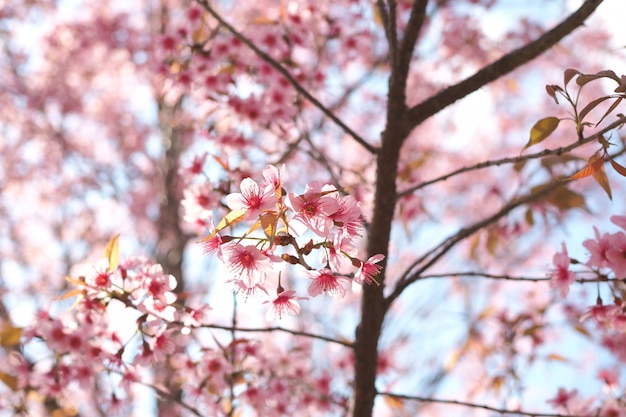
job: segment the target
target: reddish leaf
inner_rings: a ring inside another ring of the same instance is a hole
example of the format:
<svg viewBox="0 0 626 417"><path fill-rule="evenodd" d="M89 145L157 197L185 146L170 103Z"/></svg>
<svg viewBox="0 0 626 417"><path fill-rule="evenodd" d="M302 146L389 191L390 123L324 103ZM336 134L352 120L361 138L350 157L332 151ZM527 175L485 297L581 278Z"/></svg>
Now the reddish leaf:
<svg viewBox="0 0 626 417"><path fill-rule="evenodd" d="M625 167L615 162L611 157L610 162L614 170L621 175L625 177L626 177L626 167Z"/></svg>
<svg viewBox="0 0 626 417"><path fill-rule="evenodd" d="M589 160L587 165L582 169L570 177L566 178L566 180L572 180L587 177L592 175L603 167L604 159L601 157L598 158L597 154L594 154Z"/></svg>
<svg viewBox="0 0 626 417"><path fill-rule="evenodd" d="M546 85L546 91L549 96L552 97L556 104L560 104L558 102L558 99L556 95L556 91L561 90L561 88L555 85Z"/></svg>
<svg viewBox="0 0 626 417"><path fill-rule="evenodd" d="M618 98L609 108L602 117L596 124L596 127L618 106L622 99L623 98Z"/></svg>
<svg viewBox="0 0 626 417"><path fill-rule="evenodd" d="M583 120L588 113L592 110L599 104L606 100L612 98L609 96L604 96L590 102L580 111L579 116L580 120Z"/></svg>
<svg viewBox="0 0 626 417"><path fill-rule="evenodd" d="M590 82L597 79L602 78L609 78L614 80L620 84L620 78L611 70L605 70L599 72L595 74L582 74L577 78L576 83L581 87Z"/></svg>
<svg viewBox="0 0 626 417"><path fill-rule="evenodd" d="M547 117L538 121L531 129L529 142L525 145L524 149L525 149L542 141L552 134L559 124L560 119L555 117Z"/></svg>
<svg viewBox="0 0 626 417"><path fill-rule="evenodd" d="M567 85L571 80L574 76L581 74L578 70L572 69L568 69L564 71L564 87L567 87Z"/></svg>
<svg viewBox="0 0 626 417"><path fill-rule="evenodd" d="M217 156L213 156L214 160L220 164L220 165L225 171L230 172L230 167L228 162L221 159L221 158Z"/></svg>
<svg viewBox="0 0 626 417"><path fill-rule="evenodd" d="M595 180L600 184L607 194L610 200L612 200L612 194L609 182L603 164L600 169L593 174Z"/></svg>

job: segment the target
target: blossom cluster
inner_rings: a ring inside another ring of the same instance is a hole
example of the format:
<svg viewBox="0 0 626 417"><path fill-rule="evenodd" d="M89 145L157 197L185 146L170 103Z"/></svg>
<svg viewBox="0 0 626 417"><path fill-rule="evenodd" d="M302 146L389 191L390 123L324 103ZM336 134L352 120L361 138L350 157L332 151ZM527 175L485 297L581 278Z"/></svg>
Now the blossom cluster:
<svg viewBox="0 0 626 417"><path fill-rule="evenodd" d="M56 407L69 413L80 405L80 411L90 414L89 404L76 405L78 392L95 401L95 408L104 411L109 415L123 415L128 412L138 386L151 387L183 408L191 407L202 415L225 415L227 407L234 407L228 394L237 391L237 408L251 408L269 415L293 415L295 404L303 405L313 413L327 412L337 407L345 408L344 399L331 393L328 374L311 372L309 357L312 348L306 342L297 344L292 352L285 346L265 348L260 341L239 338L231 339L230 344L211 346L214 336L204 340L201 332L210 326L211 310L207 304L194 304L193 300L183 300L174 292L178 281L159 266L140 256L117 261L115 252L89 268L88 273L78 278L66 278L78 288L62 296L63 300L76 299L72 307L57 317L46 310L41 309L33 326L23 329L9 328L0 323L4 333L20 331L22 349L11 351L7 361L0 361L0 379L12 388L12 395L0 395L0 410L33 410L32 400L28 393L35 392L56 402ZM172 379L180 382L180 398L158 383L156 376L146 372L167 362L173 369Z"/></svg>
<svg viewBox="0 0 626 417"><path fill-rule="evenodd" d="M302 195L285 191L280 180L285 168L267 166L263 171L263 178L258 182L247 176L241 181L240 192L229 193L224 200L230 211L203 241L206 254L215 254L229 272L229 279L233 284L236 292L247 297L265 297L270 306L265 317L269 320L280 319L286 314L298 314L300 310L298 300L306 298L298 296L296 291L286 290L281 282L281 273L286 265L298 265L304 269L302 275L309 279L308 296L314 297L323 294L338 299L346 294L345 284L350 282L354 290L358 291L363 283L369 284L376 283L376 276L382 268L378 263L384 259L384 255L375 255L365 260L359 260L357 242L363 230L362 214L357 201L351 196L342 194L334 186L314 181L307 183ZM243 225L247 224L242 235L224 235L227 228ZM310 258L315 251L319 254L316 268ZM270 296L274 291L277 296Z"/></svg>
<svg viewBox="0 0 626 417"><path fill-rule="evenodd" d="M626 276L626 216L611 216L611 222L623 229L614 233L601 233L594 227L595 237L584 241L583 245L588 251L587 261L581 261L571 258L564 243L562 250L554 255L553 261L555 268L551 275L550 284L563 297L568 296L570 285L574 282L605 282L612 287L611 292L613 296L612 303L605 303L600 293L599 286L595 304L588 307L583 311L572 306L568 306L568 313L576 319L576 326L583 334L587 332L581 325L591 319L602 334L602 344L622 363L626 358L625 338L626 322L626 305L622 299L620 286ZM605 399L599 409L594 400L581 397L577 391L560 388L557 394L549 401L556 409L578 415L607 415L624 416L623 406L614 398ZM604 382L611 392L615 391L619 384L619 375L616 369L602 370L597 377ZM586 270L575 272L569 268L573 265L583 266Z"/></svg>

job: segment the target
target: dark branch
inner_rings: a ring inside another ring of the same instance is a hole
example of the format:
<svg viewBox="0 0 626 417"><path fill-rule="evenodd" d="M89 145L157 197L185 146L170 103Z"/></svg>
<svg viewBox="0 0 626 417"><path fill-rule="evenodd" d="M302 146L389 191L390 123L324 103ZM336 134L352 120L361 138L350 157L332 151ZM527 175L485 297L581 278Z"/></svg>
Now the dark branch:
<svg viewBox="0 0 626 417"><path fill-rule="evenodd" d="M210 6L206 0L197 0L198 3L222 25L234 36L242 42L256 54L256 55L275 69L303 96L336 124L345 132L372 154L376 154L376 148L371 145L336 116L295 79L284 66L256 46L249 38L245 36L231 25L219 14Z"/></svg>
<svg viewBox="0 0 626 417"><path fill-rule="evenodd" d="M392 293L386 298L387 306L390 306L393 301L411 284L420 279L421 274L435 263L455 246L459 243L472 235L476 232L506 216L513 210L518 207L528 204L565 185L566 183L562 181L555 181L550 184L535 191L527 195L513 200L503 207L497 212L488 217L460 230L439 244L433 249L428 252L412 263L397 283ZM420 264L422 264L416 271L410 272Z"/></svg>
<svg viewBox="0 0 626 417"><path fill-rule="evenodd" d="M399 80L403 80L403 92L406 88L406 83L414 49L425 20L427 3L428 5L428 0L415 0L412 7L411 12L399 50L397 68Z"/></svg>
<svg viewBox="0 0 626 417"><path fill-rule="evenodd" d="M353 343L348 341L340 340L325 336L306 332L279 327L242 328L242 327L233 328L232 326L228 326L213 324L205 324L197 327L225 330L232 332L232 331L241 332L256 332L260 333L267 332L283 332L298 336L307 337L341 345L349 348L353 348Z"/></svg>
<svg viewBox="0 0 626 417"><path fill-rule="evenodd" d="M433 115L462 98L504 75L507 74L537 57L553 46L584 23L603 0L586 0L581 7L558 25L534 41L509 53L493 63L480 70L472 76L444 90L408 110L406 123L413 128Z"/></svg>
<svg viewBox="0 0 626 417"><path fill-rule="evenodd" d="M460 174L499 165L514 163L518 163L529 160L542 158L551 155L562 155L580 146L599 139L604 134L611 130L621 126L626 122L626 117L620 117L614 122L608 125L601 130L586 138L581 141L577 141L567 146L554 149L547 149L540 152L514 157L509 157L496 160L484 161L471 166L464 167L427 181L421 183L398 193L398 198L401 198L423 188L438 182L443 181Z"/></svg>

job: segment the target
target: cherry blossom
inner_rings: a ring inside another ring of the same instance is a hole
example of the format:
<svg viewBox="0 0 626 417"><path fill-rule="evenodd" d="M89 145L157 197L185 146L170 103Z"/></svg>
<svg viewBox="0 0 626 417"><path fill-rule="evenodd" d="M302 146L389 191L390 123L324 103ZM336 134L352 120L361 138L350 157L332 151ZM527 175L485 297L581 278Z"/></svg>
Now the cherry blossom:
<svg viewBox="0 0 626 417"><path fill-rule="evenodd" d="M551 275L550 286L557 289L561 297L565 297L568 296L570 284L576 281L576 276L573 272L569 270L570 260L564 242L562 245L562 251L557 253L553 257L553 263L556 269Z"/></svg>
<svg viewBox="0 0 626 417"><path fill-rule="evenodd" d="M301 300L304 298L296 296L296 291L282 291L272 300L265 303L270 303L270 307L267 311L265 317L267 321L273 321L277 319L281 319L287 315L299 315L301 308L297 300Z"/></svg>
<svg viewBox="0 0 626 417"><path fill-rule="evenodd" d="M341 298L345 296L346 291L341 282L345 278L334 275L330 269L325 268L319 271L305 271L305 274L309 276L312 280L311 284L309 285L308 292L310 296L314 297L322 294L326 294L333 298Z"/></svg>
<svg viewBox="0 0 626 417"><path fill-rule="evenodd" d="M333 226L333 222L330 216L336 213L339 208L337 200L331 196L324 194L329 191L324 188L322 184L318 182L307 183L304 194L300 195L289 193L286 199L286 205L296 213L291 222L298 222L320 236L327 236Z"/></svg>
<svg viewBox="0 0 626 417"><path fill-rule="evenodd" d="M233 193L226 196L226 202L231 210L245 210L245 217L248 219L257 217L263 210L267 210L275 207L277 201L275 194L275 190L273 186L267 185L262 191L257 183L250 178L244 178L241 184L241 193Z"/></svg>

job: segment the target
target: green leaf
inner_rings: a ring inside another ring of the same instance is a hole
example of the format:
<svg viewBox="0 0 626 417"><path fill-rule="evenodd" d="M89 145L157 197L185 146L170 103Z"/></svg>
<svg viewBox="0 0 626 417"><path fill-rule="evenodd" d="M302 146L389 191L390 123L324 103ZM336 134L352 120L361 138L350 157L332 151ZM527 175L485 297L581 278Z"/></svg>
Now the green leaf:
<svg viewBox="0 0 626 417"><path fill-rule="evenodd" d="M108 243L105 249L105 257L108 259L109 263L108 271L110 272L116 269L119 264L119 234L111 239Z"/></svg>
<svg viewBox="0 0 626 417"><path fill-rule="evenodd" d="M531 129L529 142L525 146L522 151L531 146L539 143L551 135L558 126L560 122L560 119L556 117L547 117L538 121Z"/></svg>

